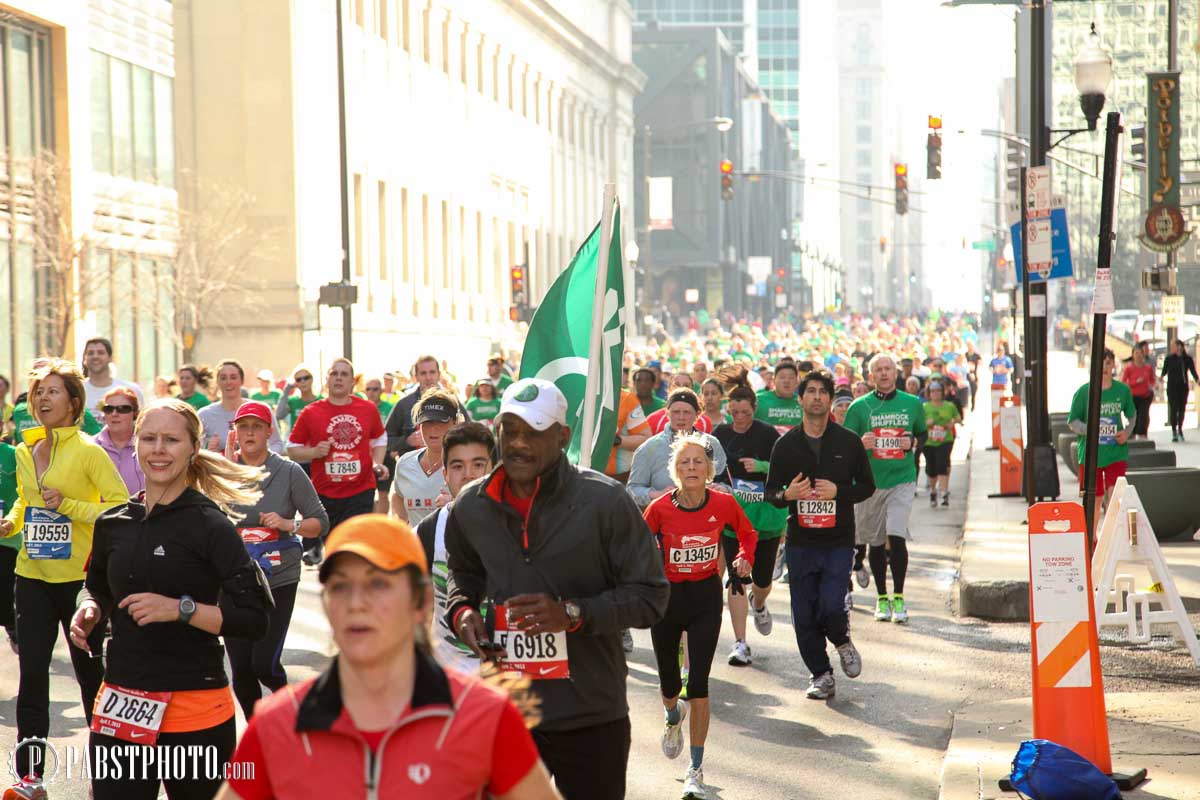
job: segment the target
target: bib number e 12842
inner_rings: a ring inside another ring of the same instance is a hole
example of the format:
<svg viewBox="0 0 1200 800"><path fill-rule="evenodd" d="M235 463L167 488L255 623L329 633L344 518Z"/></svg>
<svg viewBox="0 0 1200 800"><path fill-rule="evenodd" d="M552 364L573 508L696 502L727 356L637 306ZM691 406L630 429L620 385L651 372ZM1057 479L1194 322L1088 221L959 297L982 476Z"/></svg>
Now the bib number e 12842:
<svg viewBox="0 0 1200 800"><path fill-rule="evenodd" d="M836 501L811 498L797 500L797 520L800 527L805 528L833 528L836 523Z"/></svg>
<svg viewBox="0 0 1200 800"><path fill-rule="evenodd" d="M531 634L510 627L506 606L498 603L495 607L495 642L506 654L501 663L503 669L524 674L535 680L566 679L570 677L567 641L567 634L562 632Z"/></svg>
<svg viewBox="0 0 1200 800"><path fill-rule="evenodd" d="M167 706L172 696L172 692L152 692L115 686L106 683L96 702L90 729L94 732L142 745L152 745L156 743Z"/></svg>
<svg viewBox="0 0 1200 800"><path fill-rule="evenodd" d="M73 533L73 525L70 518L53 510L37 507L27 507L25 510L22 535L26 552L29 558L35 560L66 560L71 557Z"/></svg>

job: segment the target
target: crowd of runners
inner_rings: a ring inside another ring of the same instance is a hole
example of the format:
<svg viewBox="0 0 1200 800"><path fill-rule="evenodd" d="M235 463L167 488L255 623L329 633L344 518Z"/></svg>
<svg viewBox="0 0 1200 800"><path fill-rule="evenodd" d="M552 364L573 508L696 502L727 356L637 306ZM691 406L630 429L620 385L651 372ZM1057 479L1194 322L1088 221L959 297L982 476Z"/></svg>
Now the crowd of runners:
<svg viewBox="0 0 1200 800"><path fill-rule="evenodd" d="M811 676L806 696L823 701L837 692L828 643L848 679L865 667L848 629L853 583L876 586L875 620L904 624L912 613L904 597L911 515L922 460L930 505L950 505L949 473L956 428L973 407L982 367L1005 376L1005 352L984 363L973 319L936 313L920 316L824 316L756 325L725 318L691 318L687 334L673 339L660 329L627 352L612 454L605 475L569 463L568 402L553 383L518 376L516 354L496 354L479 367L480 378L462 383L432 354L395 373L363 376L348 359L334 358L321 375L301 363L281 382L264 369L249 392L246 368L235 360L185 367L147 389L116 379L110 342L89 340L80 365L52 357L35 362L11 406L0 396L6 443L0 444L0 618L19 661L18 738L44 740L49 731L49 670L59 627L66 633L95 759L129 767L92 778L94 797L195 798L405 797L622 798L632 736L625 685L633 629L649 629L663 702L662 752L673 760L689 749L682 796L708 797L703 770L710 716L709 681L726 607L734 634L728 665L752 664L747 622L763 637L773 633L768 595L785 582L798 651ZM337 655L317 678L290 684L281 653L306 565L316 577ZM165 748L212 747L217 761L255 764L242 776L148 774L142 768ZM16 769L36 778L45 762L35 744L18 749ZM238 708L249 723L237 741Z"/></svg>

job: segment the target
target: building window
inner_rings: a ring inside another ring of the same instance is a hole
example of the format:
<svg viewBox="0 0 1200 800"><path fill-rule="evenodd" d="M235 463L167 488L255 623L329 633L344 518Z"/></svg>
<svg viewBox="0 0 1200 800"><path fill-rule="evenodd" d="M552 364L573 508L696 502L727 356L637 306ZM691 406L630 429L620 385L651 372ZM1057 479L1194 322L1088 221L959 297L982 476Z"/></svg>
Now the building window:
<svg viewBox="0 0 1200 800"><path fill-rule="evenodd" d="M363 230L362 176L356 173L353 177L353 204L354 226L354 261L355 275L361 278L364 274L364 264L363 249L364 245Z"/></svg>
<svg viewBox="0 0 1200 800"><path fill-rule="evenodd" d="M441 247L442 289L451 289L451 219L448 201L442 200L441 205Z"/></svg>
<svg viewBox="0 0 1200 800"><path fill-rule="evenodd" d="M402 239L399 246L401 255L402 273L403 282L407 284L411 281L410 257L411 245L409 215L408 192L407 188L401 188L401 223L400 227Z"/></svg>
<svg viewBox="0 0 1200 800"><path fill-rule="evenodd" d="M133 259L131 253L119 252L114 257L113 281L116 316L112 340L118 363L127 358L131 360L136 352L136 331L134 310L136 291L134 280ZM126 361L127 366L135 366Z"/></svg>
<svg viewBox="0 0 1200 800"><path fill-rule="evenodd" d="M428 195L422 195L421 201L422 227L422 251L423 281L425 286L431 286L430 238L429 199Z"/></svg>
<svg viewBox="0 0 1200 800"><path fill-rule="evenodd" d="M93 169L99 172L169 187L175 186L174 122L173 113L173 79L93 50L92 57L91 112Z"/></svg>
<svg viewBox="0 0 1200 800"><path fill-rule="evenodd" d="M388 280L388 234L390 223L388 212L386 183L379 181L377 185L378 201L379 255L379 276L381 280Z"/></svg>

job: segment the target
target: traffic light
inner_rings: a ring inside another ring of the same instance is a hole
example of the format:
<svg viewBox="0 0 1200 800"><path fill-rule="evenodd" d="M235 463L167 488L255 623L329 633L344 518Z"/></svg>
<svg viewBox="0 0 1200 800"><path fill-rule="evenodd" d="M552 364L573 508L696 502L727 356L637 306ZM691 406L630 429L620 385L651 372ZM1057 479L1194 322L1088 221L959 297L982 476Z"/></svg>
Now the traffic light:
<svg viewBox="0 0 1200 800"><path fill-rule="evenodd" d="M907 214L909 206L909 199L907 177L907 165L898 163L894 165L895 187L895 213L899 215Z"/></svg>
<svg viewBox="0 0 1200 800"><path fill-rule="evenodd" d="M727 201L732 199L734 194L733 183L733 162L727 159L723 159L720 163L719 167L721 176L721 193L722 199Z"/></svg>
<svg viewBox="0 0 1200 800"><path fill-rule="evenodd" d="M886 253L887 242L887 238L882 235L879 239L879 250L881 255Z"/></svg>
<svg viewBox="0 0 1200 800"><path fill-rule="evenodd" d="M1021 188L1020 183L1020 172L1023 165L1024 157L1021 145L1011 141L1006 143L1006 188L1009 196L1015 201L1019 201Z"/></svg>
<svg viewBox="0 0 1200 800"><path fill-rule="evenodd" d="M511 296L510 317L511 321L518 321L524 318L528 306L525 283L525 269L523 265L512 267L510 271L511 287Z"/></svg>
<svg viewBox="0 0 1200 800"><path fill-rule="evenodd" d="M1133 156L1133 160L1144 163L1146 160L1146 126L1132 126L1130 130L1131 151Z"/></svg>
<svg viewBox="0 0 1200 800"><path fill-rule="evenodd" d="M940 134L931 131L927 138L927 179L932 180L942 179L942 140Z"/></svg>

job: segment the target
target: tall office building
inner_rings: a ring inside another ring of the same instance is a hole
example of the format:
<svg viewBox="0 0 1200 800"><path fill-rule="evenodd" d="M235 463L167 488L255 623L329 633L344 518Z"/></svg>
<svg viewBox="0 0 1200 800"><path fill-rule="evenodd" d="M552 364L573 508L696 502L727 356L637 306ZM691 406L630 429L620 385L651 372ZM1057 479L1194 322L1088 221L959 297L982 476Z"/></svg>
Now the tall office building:
<svg viewBox="0 0 1200 800"><path fill-rule="evenodd" d="M1094 24L1104 46L1114 54L1114 73L1104 111L1118 110L1123 113L1125 160L1132 158L1129 148L1132 129L1147 124L1147 72L1166 71L1168 58L1166 3L1161 0L1097 0L1088 4L1054 3L1051 24L1053 51L1052 128L1077 128L1085 126L1073 77L1073 62ZM1085 289L1091 285L1090 265L1095 264L1100 204L1099 158L1086 153L1102 154L1104 120L1101 116L1098 134L1074 136L1052 152L1080 168L1075 170L1061 164L1052 164L1056 190L1067 197L1072 248L1075 252L1076 282ZM1126 165L1112 265L1124 279L1113 282L1118 307L1138 306L1138 272L1164 259L1144 249L1134 237L1142 231L1147 202L1144 173ZM1200 19L1200 1L1178 0L1178 67L1182 70L1181 89L1180 147L1184 177L1200 170L1200 56L1197 52L1195 20ZM1185 295L1188 313L1200 313L1200 247L1190 242L1179 250L1180 293ZM1200 208L1189 210L1194 231L1200 219ZM1059 309L1067 306L1067 293L1057 295Z"/></svg>
<svg viewBox="0 0 1200 800"><path fill-rule="evenodd" d="M368 372L408 368L418 354L432 351L469 379L477 376L490 349L509 341L510 268L527 261L527 287L535 305L600 217L604 185L613 182L631 215L633 101L645 78L632 64L631 12L626 4L592 0L561 4L496 0L341 0L344 56L350 279L359 289L353 312L356 365ZM317 303L320 286L341 279L342 257L336 3L283 0L178 0L175 5L179 44L180 161L206 180L235 187L257 198L253 224L270 233L270 245L255 262L254 314L233 294L226 328L204 333L203 358L237 353L248 363L281 372L306 357L316 371L341 348L341 313Z"/></svg>
<svg viewBox="0 0 1200 800"><path fill-rule="evenodd" d="M175 59L171 4L162 0L9 0L0 14L0 49L4 64L0 109L3 116L0 194L0 373L14 380L14 393L26 389L26 373L34 357L49 353L75 359L84 339L97 334L114 342L114 367L121 378L151 383L155 375L175 370L177 348L172 333L172 265L176 195L173 96Z"/></svg>

